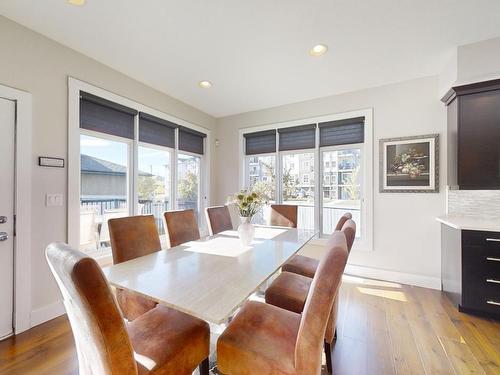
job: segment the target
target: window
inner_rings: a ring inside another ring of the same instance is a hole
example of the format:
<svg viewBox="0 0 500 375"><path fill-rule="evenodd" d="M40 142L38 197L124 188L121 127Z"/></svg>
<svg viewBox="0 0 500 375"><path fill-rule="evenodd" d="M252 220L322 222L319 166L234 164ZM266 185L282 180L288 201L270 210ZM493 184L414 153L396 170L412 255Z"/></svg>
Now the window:
<svg viewBox="0 0 500 375"><path fill-rule="evenodd" d="M314 152L298 153L284 154L282 157L282 171L281 175L282 203L296 205L298 206L298 228L314 229L315 215L314 216L315 191L313 179L309 173L300 176L292 173L291 165L296 160L299 166L306 162L314 165Z"/></svg>
<svg viewBox="0 0 500 375"><path fill-rule="evenodd" d="M170 150L149 145L140 145L138 149L138 181L137 186L138 204L137 213L141 215L150 214L154 215L160 235L166 234L163 222L163 212L169 210L173 207L171 191L171 162L172 154Z"/></svg>
<svg viewBox="0 0 500 375"><path fill-rule="evenodd" d="M96 251L103 247L108 247L110 241L107 221L112 218L129 216L129 186L130 170L129 165L130 141L106 135L98 136L91 136L83 131L80 137L80 226L80 250L88 252Z"/></svg>
<svg viewBox="0 0 500 375"><path fill-rule="evenodd" d="M257 164L252 167L252 178L249 179L247 174L247 176L245 187L255 189L266 195L271 202L275 202L276 198L275 174L276 174L275 167L275 156L264 156L248 157L246 159L246 167L248 171L251 164Z"/></svg>
<svg viewBox="0 0 500 375"><path fill-rule="evenodd" d="M335 160L350 160L344 166L349 168L341 171L324 175L325 179L322 187L323 191L322 214L323 219L321 232L325 234L332 233L340 217L346 212L351 212L357 224L357 237L361 236L362 229L360 212L361 210L361 186L360 182L361 160L361 148L335 149L329 149L322 151L321 155L325 171L326 163ZM329 176L335 176L335 180L326 181Z"/></svg>
<svg viewBox="0 0 500 375"><path fill-rule="evenodd" d="M206 134L144 112L145 106L123 99L118 99L131 106L125 106L95 95L83 92L81 86L106 96L117 97L81 82L70 85L70 94L78 92L79 102L77 106L70 104L70 165L80 165L78 172L70 167L69 171L70 181L78 181L70 183L68 208L69 216L68 235L70 243L75 244L79 241L82 250L98 258L109 257L110 240L107 222L112 218L141 214L152 214L155 218L160 235L164 236L163 212L167 210L193 208L200 218L207 194L204 190L205 140ZM80 216L75 214L78 200ZM75 221L79 226L79 231L73 230ZM203 221L199 220L203 234ZM76 162L75 153L79 158L80 163ZM77 136L80 142L75 142Z"/></svg>
<svg viewBox="0 0 500 375"><path fill-rule="evenodd" d="M274 183L278 181L276 188L279 193L275 202L283 204L296 204L299 208L298 227L318 230L322 236L328 235L333 231L340 216L348 211L352 213L358 228L356 246L372 250L372 170L371 160L372 150L372 137L371 132L372 110L361 110L346 114L344 118L339 115L325 116L317 120L315 124L277 128L269 126L267 130L251 133L251 128L242 132L245 142L244 187L251 187L251 178L253 171L250 167L250 158L258 155L248 154L248 149L262 151L263 155L257 156L273 159L271 188L274 196ZM274 174L274 160L279 161L276 176ZM249 148L248 142L249 138L253 141ZM262 175L258 181L263 182ZM369 155L366 161L365 154Z"/></svg>
<svg viewBox="0 0 500 375"><path fill-rule="evenodd" d="M201 223L200 208L200 185L201 187L200 174L201 158L198 156L183 154L179 153L177 166L178 170L177 193L177 208L182 210L189 209L194 209L195 212L198 219L198 223Z"/></svg>

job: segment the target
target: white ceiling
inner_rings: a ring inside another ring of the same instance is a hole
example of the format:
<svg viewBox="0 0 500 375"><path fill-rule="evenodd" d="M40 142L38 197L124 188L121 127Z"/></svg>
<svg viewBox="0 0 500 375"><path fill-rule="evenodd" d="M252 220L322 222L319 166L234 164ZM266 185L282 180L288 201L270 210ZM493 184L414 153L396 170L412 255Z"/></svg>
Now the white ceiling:
<svg viewBox="0 0 500 375"><path fill-rule="evenodd" d="M87 55L161 91L217 117L281 105L440 73L456 46L495 37L500 35L500 1L494 0L213 0L88 0L84 7L69 6L64 0L1 0L0 14ZM330 52L319 58L310 57L308 51L316 43L328 44ZM200 89L197 84L199 80L209 80L214 84L211 90Z"/></svg>

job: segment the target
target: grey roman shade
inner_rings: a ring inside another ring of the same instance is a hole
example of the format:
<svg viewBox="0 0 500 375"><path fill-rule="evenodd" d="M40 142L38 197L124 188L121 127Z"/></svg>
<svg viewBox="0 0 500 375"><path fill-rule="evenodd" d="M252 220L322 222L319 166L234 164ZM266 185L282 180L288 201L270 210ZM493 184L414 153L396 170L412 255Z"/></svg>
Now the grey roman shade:
<svg viewBox="0 0 500 375"><path fill-rule="evenodd" d="M134 139L134 119L137 114L136 110L130 108L107 100L85 92L80 92L80 127L84 129L90 130L130 139Z"/></svg>
<svg viewBox="0 0 500 375"><path fill-rule="evenodd" d="M139 141L151 144L173 148L175 147L175 129L178 125L163 119L141 112L139 115Z"/></svg>
<svg viewBox="0 0 500 375"><path fill-rule="evenodd" d="M206 134L181 126L179 129L179 150L195 153L200 155L204 154L204 139L206 136Z"/></svg>
<svg viewBox="0 0 500 375"><path fill-rule="evenodd" d="M360 143L364 143L364 117L358 117L342 120L332 121L321 123L319 123L320 133L320 147Z"/></svg>
<svg viewBox="0 0 500 375"><path fill-rule="evenodd" d="M315 136L316 124L310 124L301 126L291 127L278 129L279 137L279 151L294 150L315 148Z"/></svg>
<svg viewBox="0 0 500 375"><path fill-rule="evenodd" d="M251 155L276 152L276 130L269 130L267 131L263 131L251 133L244 134L245 142L245 155Z"/></svg>

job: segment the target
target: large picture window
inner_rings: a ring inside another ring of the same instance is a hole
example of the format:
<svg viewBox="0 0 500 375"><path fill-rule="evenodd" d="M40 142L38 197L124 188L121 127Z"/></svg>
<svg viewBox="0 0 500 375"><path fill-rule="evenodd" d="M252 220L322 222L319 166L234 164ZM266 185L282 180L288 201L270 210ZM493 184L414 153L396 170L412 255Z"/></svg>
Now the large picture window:
<svg viewBox="0 0 500 375"><path fill-rule="evenodd" d="M371 156L372 145L371 130L371 110L347 113L344 118L340 115L325 116L298 126L282 124L276 127L270 126L257 132L251 132L251 128L241 132L244 145L243 188L256 188L268 194L274 203L298 205L298 228L317 230L323 236L327 236L333 232L340 217L346 212L350 212L357 224L357 242L367 249L371 249L371 229L372 173Z"/></svg>
<svg viewBox="0 0 500 375"><path fill-rule="evenodd" d="M150 214L154 216L160 236L164 236L163 212L174 209L195 209L202 232L204 227L200 214L206 205L206 185L204 180L206 160L206 134L192 128L184 121L167 120L158 112L151 110L155 115L150 114L145 106L103 92L103 97L78 89L78 110L70 106L70 165L79 165L79 178L74 178L74 169L70 168L71 181L79 181L77 188L70 182L69 205L70 224L69 239L74 245L78 240L80 249L101 260L110 256L110 239L107 220L126 216ZM75 215L76 208L72 201L76 198L75 190L79 192L79 216ZM79 150L79 160L73 157L75 148ZM75 222L80 226L78 232L72 230ZM90 91L103 91L92 87ZM79 82L77 86L89 86ZM73 92L70 86L70 102ZM116 102L108 97L118 98ZM79 138L78 145L73 139Z"/></svg>

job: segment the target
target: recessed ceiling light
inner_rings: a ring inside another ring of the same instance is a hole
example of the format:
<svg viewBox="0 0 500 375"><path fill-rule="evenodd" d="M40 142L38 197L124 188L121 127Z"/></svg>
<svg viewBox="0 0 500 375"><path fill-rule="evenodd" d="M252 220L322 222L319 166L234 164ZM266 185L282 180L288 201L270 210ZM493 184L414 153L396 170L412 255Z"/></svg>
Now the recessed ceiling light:
<svg viewBox="0 0 500 375"><path fill-rule="evenodd" d="M320 56L326 53L328 49L329 48L325 45L321 44L318 44L314 46L309 52L311 56Z"/></svg>
<svg viewBox="0 0 500 375"><path fill-rule="evenodd" d="M212 87L212 83L209 81L200 81L199 84L200 87L206 89L210 88Z"/></svg>
<svg viewBox="0 0 500 375"><path fill-rule="evenodd" d="M75 6L81 6L85 5L86 0L67 0L68 3Z"/></svg>

